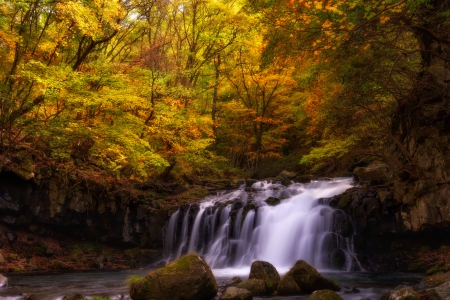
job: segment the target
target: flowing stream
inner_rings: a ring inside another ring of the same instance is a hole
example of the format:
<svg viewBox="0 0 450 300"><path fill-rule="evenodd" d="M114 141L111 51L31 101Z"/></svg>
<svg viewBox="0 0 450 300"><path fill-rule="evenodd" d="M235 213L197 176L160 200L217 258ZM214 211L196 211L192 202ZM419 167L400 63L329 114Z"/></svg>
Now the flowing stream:
<svg viewBox="0 0 450 300"><path fill-rule="evenodd" d="M0 288L0 300L21 300L25 299L22 294L30 295L32 300L62 300L64 296L71 296L77 294L81 294L91 299L95 296L105 296L115 300L128 299L128 288L125 280L132 275L146 275L151 269L146 270L110 271L74 273L35 275L30 276L20 275L9 275L9 286L5 288ZM324 272L323 275L338 282L344 289L339 293L344 300L359 300L363 298L368 298L372 300L380 299L381 295L399 285L412 285L418 283L423 276L418 274L393 273L387 274L376 274L368 272ZM214 269L213 271L218 282L229 279L237 274L225 269ZM308 295L303 296L281 297L270 297L274 300L306 300ZM360 293L347 293L345 292L355 287L359 289ZM249 273L243 274L242 279L245 280ZM255 300L262 300L267 298L254 297Z"/></svg>

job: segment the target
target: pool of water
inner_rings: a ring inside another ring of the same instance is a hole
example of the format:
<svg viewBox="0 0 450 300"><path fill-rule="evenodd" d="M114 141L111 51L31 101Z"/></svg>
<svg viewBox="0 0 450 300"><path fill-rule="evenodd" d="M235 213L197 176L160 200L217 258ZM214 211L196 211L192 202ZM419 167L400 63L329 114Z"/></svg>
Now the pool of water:
<svg viewBox="0 0 450 300"><path fill-rule="evenodd" d="M96 296L107 296L113 299L127 299L128 295L127 278L133 275L144 275L152 270L147 269L143 270L111 271L34 275L9 275L9 286L5 288L0 288L0 300L13 300L24 299L23 294L29 295L32 300L62 300L64 296L70 296L76 294L80 294L91 297ZM322 274L329 279L335 280L344 288L339 294L346 300L358 300L362 298L368 298L374 300L378 299L387 291L399 285L413 285L419 282L424 275L407 273L387 273L383 274L366 272L329 272L323 271ZM235 270L231 269L213 270L218 282L229 279L234 276L239 276L245 281L249 270L243 269ZM307 296L279 297L269 297L279 300L285 299L294 300L307 299ZM358 289L359 293L350 293L352 288ZM263 299L257 297L253 299Z"/></svg>

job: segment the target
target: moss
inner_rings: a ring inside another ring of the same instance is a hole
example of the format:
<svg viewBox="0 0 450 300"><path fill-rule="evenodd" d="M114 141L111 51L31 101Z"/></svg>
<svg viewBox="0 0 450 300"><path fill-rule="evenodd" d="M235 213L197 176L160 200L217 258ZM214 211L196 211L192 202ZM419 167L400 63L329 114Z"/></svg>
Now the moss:
<svg viewBox="0 0 450 300"><path fill-rule="evenodd" d="M126 283L129 285L133 284L139 281L140 279L141 281L143 277L139 275L131 275L131 276L127 278Z"/></svg>
<svg viewBox="0 0 450 300"><path fill-rule="evenodd" d="M441 266L442 265L436 265L432 267L427 270L426 273L428 275L432 275L437 273L440 272Z"/></svg>
<svg viewBox="0 0 450 300"><path fill-rule="evenodd" d="M175 272L189 269L189 266L192 260L192 257L187 255L181 256L178 260L173 263L171 263L164 268L165 269L160 269L163 271L165 270L169 272Z"/></svg>
<svg viewBox="0 0 450 300"><path fill-rule="evenodd" d="M76 261L80 259L83 255L83 251L80 249L73 249L70 254L70 258L72 261Z"/></svg>
<svg viewBox="0 0 450 300"><path fill-rule="evenodd" d="M276 206L277 205L281 203L279 202L281 202L279 198L275 197L270 197L265 200L265 201L268 205L272 206Z"/></svg>
<svg viewBox="0 0 450 300"><path fill-rule="evenodd" d="M17 254L13 253L9 253L6 257L7 260L11 262L15 261L19 259L19 256Z"/></svg>
<svg viewBox="0 0 450 300"><path fill-rule="evenodd" d="M350 202L350 194L344 194L342 198L339 201L337 207L339 209L343 209L347 208Z"/></svg>

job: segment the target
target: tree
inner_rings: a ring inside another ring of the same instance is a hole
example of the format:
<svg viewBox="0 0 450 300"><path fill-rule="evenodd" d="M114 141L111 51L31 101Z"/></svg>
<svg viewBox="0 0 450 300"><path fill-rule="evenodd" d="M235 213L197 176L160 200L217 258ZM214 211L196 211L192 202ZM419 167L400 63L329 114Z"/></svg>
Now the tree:
<svg viewBox="0 0 450 300"><path fill-rule="evenodd" d="M332 98L326 97L317 101L321 114L326 113L328 120L341 120L340 122L328 123L324 128L327 134L322 136L324 148L333 149L332 144L347 137L354 136L349 141L336 148L339 155L350 153L355 154L357 149L370 149L360 154L376 156L388 161L398 169L406 170L411 167L400 163L387 149L388 143L394 143L411 166L415 164L409 151L405 148L401 141L391 130L391 117L394 111L411 92L417 77L423 69L420 63L424 49L418 50L423 43L416 36L418 23L424 20L417 13L424 10L427 5L436 5L428 1L355 1L290 1L286 4L269 5L263 1L251 1L255 6L259 8L266 20L271 19L273 25L266 51L266 57L282 54L289 57L298 56L309 56L317 60L317 67L308 80L325 77L320 72L331 69L333 73L327 73L327 81L339 85L339 94ZM304 162L315 158L320 160L321 155L334 151L320 151L320 146L311 156L305 157ZM372 140L382 141L371 147L361 147ZM372 130L362 130L370 124ZM338 129L337 123L345 124ZM355 128L363 129L355 132ZM374 64L374 57L378 58Z"/></svg>

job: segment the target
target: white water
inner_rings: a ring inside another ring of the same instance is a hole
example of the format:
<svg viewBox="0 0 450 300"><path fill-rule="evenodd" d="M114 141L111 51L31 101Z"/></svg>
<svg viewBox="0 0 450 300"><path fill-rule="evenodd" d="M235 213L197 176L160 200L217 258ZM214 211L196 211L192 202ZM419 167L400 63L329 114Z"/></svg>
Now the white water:
<svg viewBox="0 0 450 300"><path fill-rule="evenodd" d="M328 181L320 181L307 184L294 184L286 188L282 185L268 182L258 182L252 185L250 192L243 187L231 193L206 198L201 204L192 224L187 223L190 207L183 217L183 229L173 230L180 216L172 217L169 223L167 234L165 241L169 243L165 245L165 249L178 249L177 253L166 256L168 260L172 260L189 251L196 251L202 255L210 266L215 269L229 270L234 273L240 270L247 270L254 260L262 260L270 262L282 273L293 265L297 259L303 259L318 269L333 269L330 256L332 251L340 251L345 256L345 262L341 269L346 270L358 269L357 262L353 254L351 237L342 237L333 232L335 210L326 205L320 205L317 199L331 197L341 193L352 186L352 180L347 178ZM269 197L278 197L283 199L279 205L269 207L264 201ZM251 201L258 209L242 209Z"/></svg>

